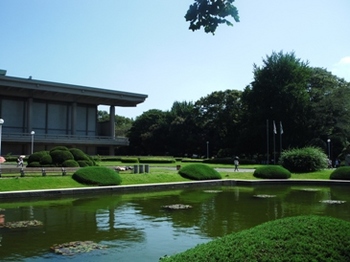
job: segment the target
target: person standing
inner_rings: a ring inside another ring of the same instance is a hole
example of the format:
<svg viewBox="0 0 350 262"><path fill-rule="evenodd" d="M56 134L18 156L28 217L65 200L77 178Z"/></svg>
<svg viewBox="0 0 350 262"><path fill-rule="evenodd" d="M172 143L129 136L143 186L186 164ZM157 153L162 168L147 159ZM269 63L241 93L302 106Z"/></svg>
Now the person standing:
<svg viewBox="0 0 350 262"><path fill-rule="evenodd" d="M235 165L234 171L240 171L238 169L239 163L239 159L237 155L234 160L234 167Z"/></svg>

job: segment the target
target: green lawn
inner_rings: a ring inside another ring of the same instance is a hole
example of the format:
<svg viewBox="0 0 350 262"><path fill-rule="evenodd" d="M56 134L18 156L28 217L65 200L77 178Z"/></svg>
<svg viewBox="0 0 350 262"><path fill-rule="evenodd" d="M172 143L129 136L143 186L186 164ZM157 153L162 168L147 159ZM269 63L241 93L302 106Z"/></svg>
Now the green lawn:
<svg viewBox="0 0 350 262"><path fill-rule="evenodd" d="M10 191L27 190L68 188L85 187L85 185L80 184L71 178L72 173L68 172L66 176L63 176L59 173L55 174L51 173L47 173L47 176L43 177L40 173L31 173L27 172L24 177L20 177L20 174L3 174L0 180L0 192ZM169 165L150 165L150 173L137 174L133 174L132 171L123 171L119 173L122 178L122 185L144 184L155 183L163 183L187 181L190 181L180 176L175 168L176 164L175 164L169 168ZM210 165L215 168L231 168L232 171L219 172L223 179L234 179L257 180L253 175L254 169L252 169L258 166L240 166L241 169L251 169L251 171L239 172L233 172L233 166L217 165ZM324 171L302 174L292 174L291 179L323 179L328 180L332 170L322 170ZM112 167L118 166L110 163L102 163L104 165Z"/></svg>

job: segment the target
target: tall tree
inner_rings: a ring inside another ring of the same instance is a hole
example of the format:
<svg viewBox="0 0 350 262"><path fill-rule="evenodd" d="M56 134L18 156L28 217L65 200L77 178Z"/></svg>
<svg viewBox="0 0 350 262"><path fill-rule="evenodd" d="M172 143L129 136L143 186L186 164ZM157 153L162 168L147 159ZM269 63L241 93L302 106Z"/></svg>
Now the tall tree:
<svg viewBox="0 0 350 262"><path fill-rule="evenodd" d="M309 128L312 133L312 140L309 144L315 144L327 150L327 146L326 141L331 138L334 154L339 154L349 141L350 135L350 116L348 113L350 109L350 84L343 79L337 77L323 68L312 68L312 73L309 81L308 90L310 101L311 112L309 118Z"/></svg>
<svg viewBox="0 0 350 262"><path fill-rule="evenodd" d="M126 137L129 131L132 126L132 124L134 120L130 118L124 117L123 116L115 115L115 135L117 136Z"/></svg>
<svg viewBox="0 0 350 262"><path fill-rule="evenodd" d="M284 54L282 51L278 53L274 52L265 58L261 67L254 65L254 80L250 85L246 87L242 95L242 99L245 107L245 122L241 134L242 141L246 147L251 153L256 152L263 153L267 146L267 134L266 119L271 124L274 119L278 123L282 120L284 130L283 139L284 147L293 147L306 144L305 143L308 138L307 132L308 132L307 124L309 109L309 96L307 90L308 82L311 72L308 62L303 62L295 56L294 52ZM270 125L271 132L273 131L272 125Z"/></svg>
<svg viewBox="0 0 350 262"><path fill-rule="evenodd" d="M241 119L242 106L241 101L241 91L233 90L227 90L223 91L216 91L205 97L200 98L199 100L195 102L196 116L196 122L202 131L200 137L202 145L207 141L209 142L212 153L216 155L220 152L221 156L236 154L238 150L237 146L238 142L239 126Z"/></svg>
<svg viewBox="0 0 350 262"><path fill-rule="evenodd" d="M152 154L165 155L168 151L167 145L168 135L168 128L167 117L169 113L156 109L152 109L145 112L140 116L136 118L130 130L128 135L130 142L130 148L133 154L140 155L148 155Z"/></svg>
<svg viewBox="0 0 350 262"><path fill-rule="evenodd" d="M169 137L172 137L169 141L169 153L175 156L191 155L195 153L198 154L197 144L199 140L197 139L199 131L194 119L194 106L193 102L187 102L185 101L181 102L175 101L170 111L169 126Z"/></svg>

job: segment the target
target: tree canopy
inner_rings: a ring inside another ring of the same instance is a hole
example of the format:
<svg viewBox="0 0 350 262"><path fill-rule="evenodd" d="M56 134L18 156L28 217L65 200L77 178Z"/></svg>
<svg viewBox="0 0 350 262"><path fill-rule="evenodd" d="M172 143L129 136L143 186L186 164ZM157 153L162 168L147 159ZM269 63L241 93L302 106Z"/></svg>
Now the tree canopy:
<svg viewBox="0 0 350 262"><path fill-rule="evenodd" d="M262 160L266 160L266 156L274 154L281 149L288 149L309 146L316 146L328 153L328 139L332 140L331 156L334 160L350 142L350 83L332 74L325 69L310 67L308 62L297 58L294 52L286 53L281 51L272 53L264 58L261 66L253 65L254 80L242 91L231 89L223 91L215 91L193 102L181 102L175 101L170 111L163 111L156 109L149 110L130 122L120 119L116 122L120 124L124 123L125 131L130 141L129 154L144 155L161 155L188 156L197 155L205 158L209 150L209 156L229 157L239 155ZM280 126L283 122L283 141L277 136L275 149L271 144L277 133L282 136ZM107 118L106 113L102 112L98 115L103 119Z"/></svg>
<svg viewBox="0 0 350 262"><path fill-rule="evenodd" d="M225 24L229 26L233 26L232 22L230 22L226 17L231 17L236 21L234 22L239 22L239 17L237 8L233 4L234 0L196 0L189 8L185 16L186 21L190 22L189 30L195 31L203 28L206 33L210 33L214 34L219 24Z"/></svg>

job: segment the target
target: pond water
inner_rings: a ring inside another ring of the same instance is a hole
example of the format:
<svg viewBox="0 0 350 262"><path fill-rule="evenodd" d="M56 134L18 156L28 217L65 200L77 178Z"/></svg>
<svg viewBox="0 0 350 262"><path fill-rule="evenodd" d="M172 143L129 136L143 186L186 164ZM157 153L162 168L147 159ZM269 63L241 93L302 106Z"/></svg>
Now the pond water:
<svg viewBox="0 0 350 262"><path fill-rule="evenodd" d="M295 186L269 185L271 186L224 187L188 189L142 193L130 193L50 199L32 199L28 201L14 202L4 201L0 203L0 214L4 215L5 223L20 221L37 220L42 222L43 226L12 229L6 228L0 228L0 261L24 261L28 262L51 261L134 261L158 261L161 256L174 254L230 233L247 229L268 221L290 216L314 214L325 216L330 216L350 221L350 200L349 187L343 186ZM72 241L93 241L107 248L70 256L56 254L50 251L50 247L56 244L68 243ZM180 204L191 205L192 209L182 210L165 210L162 205ZM329 200L335 201L332 205Z"/></svg>

